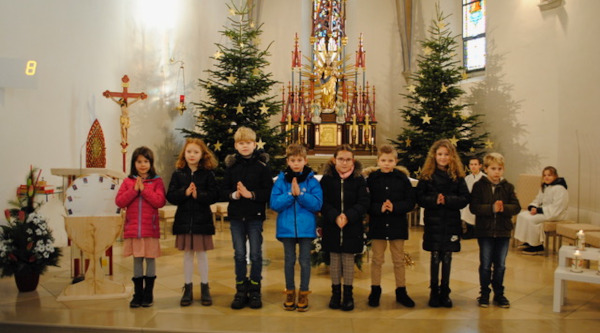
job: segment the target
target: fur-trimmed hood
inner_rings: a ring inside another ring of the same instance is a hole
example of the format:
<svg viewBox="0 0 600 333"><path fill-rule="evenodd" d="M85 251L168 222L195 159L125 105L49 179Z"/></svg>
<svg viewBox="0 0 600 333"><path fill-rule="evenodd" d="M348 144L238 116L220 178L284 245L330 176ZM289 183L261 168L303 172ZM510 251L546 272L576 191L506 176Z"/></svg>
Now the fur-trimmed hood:
<svg viewBox="0 0 600 333"><path fill-rule="evenodd" d="M253 160L257 160L263 164L266 165L268 162L270 158L269 154L267 153L263 150L255 150L252 155L248 160L247 158L248 161ZM234 165L236 162L245 160L243 156L236 152L237 153L227 155L225 159L225 166L228 168Z"/></svg>
<svg viewBox="0 0 600 333"><path fill-rule="evenodd" d="M363 169L362 174L364 177L368 177L372 172L374 172L381 169L377 166L372 166L364 169ZM400 172L404 173L407 177L410 177L410 173L407 168L403 166L397 165L394 169L399 171Z"/></svg>
<svg viewBox="0 0 600 333"><path fill-rule="evenodd" d="M324 167L323 174L326 175L333 176L338 174L335 170L335 165L332 157L327 163ZM354 160L354 168L353 175L354 177L361 176L363 170L362 168L362 164L359 160L355 159Z"/></svg>

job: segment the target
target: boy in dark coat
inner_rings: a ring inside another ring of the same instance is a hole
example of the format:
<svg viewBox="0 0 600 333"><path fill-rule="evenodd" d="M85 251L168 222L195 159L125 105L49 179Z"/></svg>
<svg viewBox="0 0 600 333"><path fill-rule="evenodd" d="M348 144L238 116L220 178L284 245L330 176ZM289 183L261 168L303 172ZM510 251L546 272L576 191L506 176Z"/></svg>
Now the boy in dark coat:
<svg viewBox="0 0 600 333"><path fill-rule="evenodd" d="M503 282L505 270L505 262L513 226L511 217L519 213L521 209L512 184L502 178L504 170L504 159L502 155L497 153L490 153L484 157L484 168L488 178L483 177L474 184L470 209L476 217L475 232L480 249L480 264L479 268L480 282L480 296L478 300L479 306L485 308L489 307L490 282L494 292L493 303L502 308L509 308L510 304L504 295L504 289Z"/></svg>
<svg viewBox="0 0 600 333"><path fill-rule="evenodd" d="M266 204L269 200L273 183L267 163L269 156L256 150L256 133L248 127L240 127L234 135L236 154L227 156L225 162L227 168L225 174L221 191L221 197L229 200L228 213L234 251L236 282L236 292L231 307L235 309L242 309L247 303L252 308L262 308L261 289L263 225L265 218ZM250 245L250 280L247 277L246 248L246 240Z"/></svg>

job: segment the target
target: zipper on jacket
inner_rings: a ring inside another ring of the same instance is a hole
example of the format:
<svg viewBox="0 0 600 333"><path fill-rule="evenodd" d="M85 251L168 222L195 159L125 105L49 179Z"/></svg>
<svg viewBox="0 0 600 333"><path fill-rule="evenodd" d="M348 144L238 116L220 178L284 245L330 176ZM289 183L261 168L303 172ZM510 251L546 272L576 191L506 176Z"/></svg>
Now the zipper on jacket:
<svg viewBox="0 0 600 333"><path fill-rule="evenodd" d="M296 238L298 238L298 234L297 219L297 214L296 207L297 199L298 198L294 197L294 222L295 234Z"/></svg>
<svg viewBox="0 0 600 333"><path fill-rule="evenodd" d="M344 211L344 179L341 179L341 212L343 215ZM343 228L340 228L340 247L344 246L343 245Z"/></svg>
<svg viewBox="0 0 600 333"><path fill-rule="evenodd" d="M138 205L138 238L141 238L142 236L142 197L140 192L139 196Z"/></svg>

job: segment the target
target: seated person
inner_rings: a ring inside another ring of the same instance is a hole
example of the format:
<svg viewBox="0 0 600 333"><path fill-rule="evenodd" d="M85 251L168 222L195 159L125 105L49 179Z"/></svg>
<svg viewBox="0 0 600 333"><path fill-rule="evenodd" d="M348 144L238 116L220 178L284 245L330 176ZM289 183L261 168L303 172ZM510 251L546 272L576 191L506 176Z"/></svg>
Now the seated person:
<svg viewBox="0 0 600 333"><path fill-rule="evenodd" d="M543 241L544 242L543 222L550 221L557 221L565 219L567 215L568 199L567 185L564 178L559 178L556 168L549 166L543 169L541 189L534 200L527 209L518 214L516 224L514 236L517 240L524 242L527 247L523 250L523 254L535 255L544 251Z"/></svg>

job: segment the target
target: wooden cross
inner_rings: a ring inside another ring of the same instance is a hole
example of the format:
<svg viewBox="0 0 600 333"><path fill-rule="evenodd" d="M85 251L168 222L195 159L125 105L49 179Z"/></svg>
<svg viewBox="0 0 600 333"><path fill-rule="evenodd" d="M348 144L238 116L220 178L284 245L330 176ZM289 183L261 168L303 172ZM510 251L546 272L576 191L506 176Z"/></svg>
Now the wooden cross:
<svg viewBox="0 0 600 333"><path fill-rule="evenodd" d="M111 98L114 102L120 105L121 109L120 123L121 129L121 143L123 158L123 172L126 172L126 155L128 143L127 138L127 132L130 125L128 106L132 105L139 100L143 100L147 98L147 96L144 92L138 93L128 93L129 83L129 79L127 75L122 76L122 82L123 92L113 92L106 90L102 95L107 98ZM133 99L132 101L128 101L129 97Z"/></svg>

